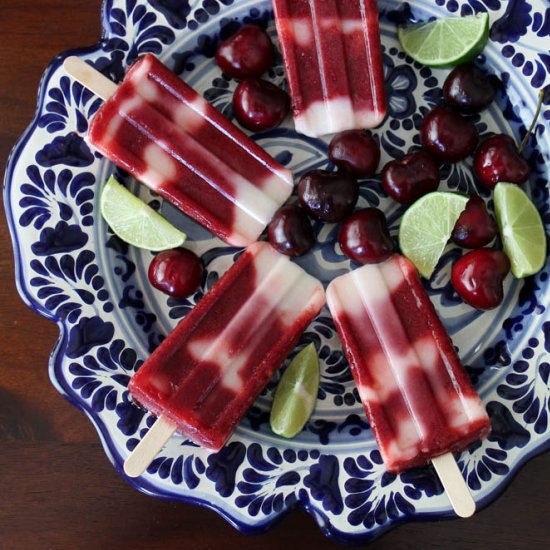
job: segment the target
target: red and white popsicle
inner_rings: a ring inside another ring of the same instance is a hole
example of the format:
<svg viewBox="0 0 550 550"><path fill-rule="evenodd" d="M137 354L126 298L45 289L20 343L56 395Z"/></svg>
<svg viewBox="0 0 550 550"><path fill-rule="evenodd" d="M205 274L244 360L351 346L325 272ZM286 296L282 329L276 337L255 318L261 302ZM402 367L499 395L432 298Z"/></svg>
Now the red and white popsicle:
<svg viewBox="0 0 550 550"><path fill-rule="evenodd" d="M220 449L276 370L295 346L300 336L325 303L324 289L319 282L265 242L256 242L248 247L235 263L179 324L142 366L130 381L129 390L136 401L160 418L126 461L125 472L132 478L141 474L175 430L196 443L214 450Z"/></svg>
<svg viewBox="0 0 550 550"><path fill-rule="evenodd" d="M91 121L88 136L89 142L106 157L225 241L233 246L245 246L257 240L277 210L289 197L293 188L293 175L214 108L201 96L150 53L136 60L118 87L79 58L71 57L65 60L64 67L70 75L106 101Z"/></svg>
<svg viewBox="0 0 550 550"><path fill-rule="evenodd" d="M319 136L350 129L371 128L380 125L386 114L386 99L377 4L376 0L273 0L276 25L292 102L292 107L296 130L310 136Z"/></svg>
<svg viewBox="0 0 550 550"><path fill-rule="evenodd" d="M440 321L412 263L402 256L395 255L382 264L366 265L332 281L327 290L327 302L334 319L366 412L387 469L395 473L432 461L457 513L465 518L475 512L475 504L459 471L452 453L464 450L471 443L486 436L491 428L488 415L459 360L449 337Z"/></svg>

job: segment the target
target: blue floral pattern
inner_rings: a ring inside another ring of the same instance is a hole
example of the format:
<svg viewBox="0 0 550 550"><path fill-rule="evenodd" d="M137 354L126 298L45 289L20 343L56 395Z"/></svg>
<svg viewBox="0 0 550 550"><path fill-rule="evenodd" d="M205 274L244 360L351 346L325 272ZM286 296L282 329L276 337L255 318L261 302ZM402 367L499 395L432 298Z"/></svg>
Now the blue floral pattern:
<svg viewBox="0 0 550 550"><path fill-rule="evenodd" d="M304 472L308 470L308 459L318 457L318 451L305 451L297 452L289 448L281 453L280 449L270 448L264 453L264 449L259 444L251 444L247 451L247 459L251 467L244 469L242 473L243 480L236 485L241 495L235 500L237 507L246 508L248 513L254 517L261 513L265 515L281 512L285 506L294 505L298 499L296 489L302 478ZM292 468L288 469L290 463Z"/></svg>
<svg viewBox="0 0 550 550"><path fill-rule="evenodd" d="M201 255L207 268L199 291L187 300L168 299L145 283L151 254L128 246L113 235L98 213L98 188L114 169L85 143L89 121L102 102L67 76L57 58L48 70L41 89L37 117L11 155L6 176L5 202L16 251L19 286L23 297L38 312L60 323L61 335L50 364L54 380L67 398L86 411L100 432L109 455L118 467L156 420L131 401L126 387L132 374L183 316L202 298L242 250L228 247L117 169L117 177L190 236L188 244ZM193 500L220 510L244 531L262 530L292 506L305 506L329 532L354 542L368 540L403 519L448 515L451 507L432 468L419 468L397 476L386 473L327 309L313 321L287 362L306 344L314 342L323 366L316 410L296 441L278 439L269 429L269 409L280 372L274 376L222 451L212 454L178 436L172 438L136 484L141 490L177 500ZM488 409L493 426L489 437L461 454L459 464L476 499L485 502L494 496L527 458L547 446L550 405L550 323L547 310L548 267L525 282L507 280L506 300L497 311L482 314L459 303L450 284L450 266L462 251L447 250L433 279L425 285ZM438 16L488 11L492 23L490 44L478 61L499 86L495 108L473 118L482 137L496 131L522 136L533 114L538 89L550 83L550 57L547 46L549 10L542 0L444 0L411 2L379 1L389 116L374 134L381 144L383 163L419 147L418 130L423 115L441 101L440 87L447 72L417 65L399 49L394 25ZM260 24L277 40L269 1L245 0L106 0L104 7L104 39L95 47L78 54L112 80L119 82L129 64L145 51L157 54L231 119L231 95L236 83L220 73L213 60L216 45L244 23ZM289 124L251 137L298 176L313 168L335 169L327 159L328 140L303 137ZM529 189L548 229L550 222L548 173L550 94L546 95L542 116L524 153L534 169ZM325 284L352 267L337 245L338 225L317 223L315 250L296 261ZM360 181L359 207L378 206L386 212L392 236L396 236L404 209L387 198L377 176ZM469 161L442 168L443 188L483 195L491 208L490 194L477 186ZM280 53L266 78L286 87Z"/></svg>
<svg viewBox="0 0 550 550"><path fill-rule="evenodd" d="M172 44L176 38L172 29L160 23L156 14L148 9L144 3L133 0L126 0L125 6L115 7L116 2L110 2L109 15L109 26L110 34L104 49L109 52L117 50L124 52L126 65L130 65L138 56L147 53L160 54L165 46Z"/></svg>
<svg viewBox="0 0 550 550"><path fill-rule="evenodd" d="M125 347L123 340L113 340L108 347L104 346L98 349L96 354L84 356L80 362L74 362L69 365L69 372L73 375L72 386L81 396L83 400L90 400L92 410L98 414L105 409L114 411L127 392L127 385L132 374L141 365L142 361L138 361L135 351Z"/></svg>
<svg viewBox="0 0 550 550"><path fill-rule="evenodd" d="M48 101L44 106L44 113L39 117L37 122L39 127L44 127L52 134L65 129L68 126L75 129L80 133L85 133L88 128L88 123L91 117L97 110L101 104L101 99L97 98L94 94L80 84L66 76L61 78L59 87L53 87L48 92ZM75 120L71 121L71 116L74 116Z"/></svg>
<svg viewBox="0 0 550 550"><path fill-rule="evenodd" d="M93 207L92 201L94 197L95 177L91 172L83 172L73 177L72 170L64 169L56 174L51 168L42 173L37 165L30 165L26 171L27 181L21 185L23 196L19 202L19 206L24 210L18 221L25 228L32 223L34 229L41 229L48 220L58 218L62 224L75 218L75 212L80 217L79 222L84 226L89 226L93 224L93 218L91 214ZM69 206L67 199L75 204L76 208ZM81 246L85 244L87 240L82 240Z"/></svg>
<svg viewBox="0 0 550 550"><path fill-rule="evenodd" d="M386 472L379 451L375 450L368 455L361 455L356 458L348 458L344 460L344 469L350 476L345 485L347 493L346 504L351 510L347 518L352 526L362 525L370 530L376 525L384 525L390 520L394 521L404 516L413 516L415 511L415 503L423 496L441 495L443 491L440 481L432 468L412 469L398 476Z"/></svg>
<svg viewBox="0 0 550 550"><path fill-rule="evenodd" d="M99 303L103 303L103 312L110 312L114 308L108 300L109 294L104 288L104 281L95 262L95 256L93 252L86 250L81 250L76 257L67 253L56 258L50 246L48 254L44 260L37 258L31 261L30 268L34 276L30 278L29 283L35 290L38 299L44 300L44 307L58 318L68 316L71 322L75 322L80 316L83 306ZM67 228L68 233L74 235L76 231L71 231Z"/></svg>

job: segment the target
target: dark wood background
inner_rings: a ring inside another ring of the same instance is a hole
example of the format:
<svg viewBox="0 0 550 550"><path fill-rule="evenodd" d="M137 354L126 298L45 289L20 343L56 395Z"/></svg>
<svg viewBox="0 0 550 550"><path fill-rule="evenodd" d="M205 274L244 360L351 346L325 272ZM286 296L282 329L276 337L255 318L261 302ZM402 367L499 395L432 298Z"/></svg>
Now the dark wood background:
<svg viewBox="0 0 550 550"><path fill-rule="evenodd" d="M307 512L296 511L287 516L271 531L260 536L247 537L236 531L212 511L188 505L176 505L145 496L132 488L115 472L103 451L96 432L84 415L70 405L55 391L48 378L47 362L58 333L57 327L31 311L20 300L15 288L11 239L3 216L0 225L0 405L0 548L107 548L129 547L205 549L232 548L248 549L313 548L337 548L338 544L325 538ZM100 32L100 0L0 0L0 167L4 167L11 147L33 116L39 78L50 59L62 50L96 43ZM470 520L456 520L433 523L418 522L399 527L372 544L369 548L478 548L545 548L550 546L550 457L548 453L529 462L519 473L508 490L494 503Z"/></svg>

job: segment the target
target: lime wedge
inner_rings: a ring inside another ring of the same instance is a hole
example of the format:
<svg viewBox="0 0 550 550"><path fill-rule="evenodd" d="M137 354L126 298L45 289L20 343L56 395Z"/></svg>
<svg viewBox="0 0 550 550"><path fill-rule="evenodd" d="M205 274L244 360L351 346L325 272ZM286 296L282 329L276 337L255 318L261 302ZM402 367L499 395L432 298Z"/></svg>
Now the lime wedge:
<svg viewBox="0 0 550 550"><path fill-rule="evenodd" d="M518 185L509 183L498 183L494 191L495 212L503 243L504 250L510 259L512 274L517 278L523 278L535 274L543 268L546 260L546 236L541 217L536 207L526 194Z"/></svg>
<svg viewBox="0 0 550 550"><path fill-rule="evenodd" d="M187 238L185 234L173 226L159 214L140 199L130 192L112 176L103 187L100 200L100 211L105 220L116 235L126 242L137 247L153 251L167 250L181 246Z"/></svg>
<svg viewBox="0 0 550 550"><path fill-rule="evenodd" d="M402 253L412 261L422 276L430 278L444 250L459 216L465 208L469 198L456 193L444 192L433 192L422 197L409 207L402 219L399 230L399 242Z"/></svg>
<svg viewBox="0 0 550 550"><path fill-rule="evenodd" d="M487 13L456 18L443 18L428 22L411 25L397 28L398 38L404 51L417 62L432 67L453 67L471 60L481 53L488 41L489 35L489 18Z"/></svg>
<svg viewBox="0 0 550 550"><path fill-rule="evenodd" d="M287 438L292 438L300 432L311 415L315 406L320 377L318 357L314 344L311 343L298 353L287 368L279 382L274 398L270 418L271 429L278 435Z"/></svg>

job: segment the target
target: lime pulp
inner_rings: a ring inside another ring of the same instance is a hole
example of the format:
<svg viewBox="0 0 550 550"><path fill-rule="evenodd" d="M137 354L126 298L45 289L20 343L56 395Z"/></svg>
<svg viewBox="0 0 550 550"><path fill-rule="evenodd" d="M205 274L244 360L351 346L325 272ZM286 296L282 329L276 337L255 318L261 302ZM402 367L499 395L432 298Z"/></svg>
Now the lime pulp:
<svg viewBox="0 0 550 550"><path fill-rule="evenodd" d="M103 217L114 233L124 241L137 247L153 251L167 250L181 246L186 239L186 235L172 225L148 205L129 191L112 176L103 187L100 200L100 210Z"/></svg>
<svg viewBox="0 0 550 550"><path fill-rule="evenodd" d="M465 17L443 18L428 22L405 26L398 28L398 38L404 51L417 62L432 67L454 67L472 60L481 53L489 40L489 18L487 13L482 13Z"/></svg>
<svg viewBox="0 0 550 550"><path fill-rule="evenodd" d="M495 212L505 252L510 259L512 274L517 278L523 278L534 274L541 270L545 264L547 244L545 231L540 214L534 204L524 191L517 184L507 183L498 183L494 191Z"/></svg>
<svg viewBox="0 0 550 550"><path fill-rule="evenodd" d="M399 230L399 242L402 253L412 261L422 276L429 279L433 272L449 240L455 225L461 213L465 208L469 198L458 193L444 192L433 192L422 197L410 206L403 216Z"/></svg>

